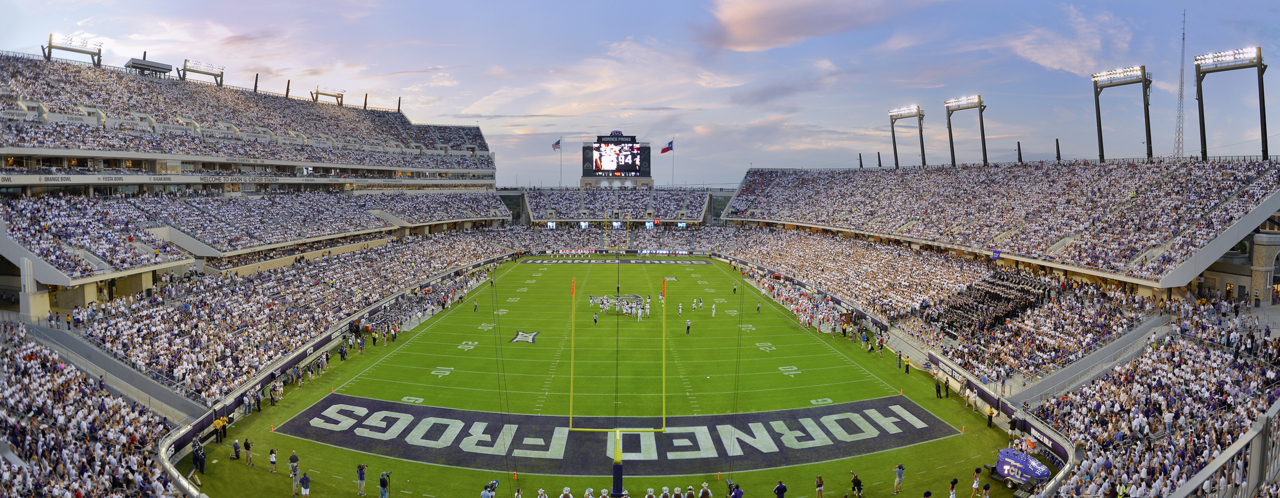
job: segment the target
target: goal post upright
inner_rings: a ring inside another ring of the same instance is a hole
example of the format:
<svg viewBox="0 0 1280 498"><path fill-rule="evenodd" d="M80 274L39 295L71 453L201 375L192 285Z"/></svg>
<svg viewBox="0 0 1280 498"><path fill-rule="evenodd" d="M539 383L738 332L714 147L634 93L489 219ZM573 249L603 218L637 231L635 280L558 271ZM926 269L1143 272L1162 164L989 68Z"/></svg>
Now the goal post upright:
<svg viewBox="0 0 1280 498"><path fill-rule="evenodd" d="M601 428L577 428L573 426L574 412L574 386L576 355L576 277L571 282L570 365L569 431L574 432L612 433L609 437L613 438L614 445L612 469L613 473L613 488L608 496L621 498L624 470L621 432L636 433L665 433L667 426L667 403L666 352L667 318L665 302L666 280L664 276L660 296L660 303L662 315L661 340L662 344L661 361L662 389L661 428L635 428L625 429L617 427L611 429Z"/></svg>
<svg viewBox="0 0 1280 498"><path fill-rule="evenodd" d="M570 375L569 424L569 429L574 431L573 424L573 418L574 412L573 408L574 392L574 381L575 377L574 372L576 347L575 349L576 336L575 332L576 328L576 278L571 279L571 316L570 320L571 330L571 360L570 365L571 371Z"/></svg>

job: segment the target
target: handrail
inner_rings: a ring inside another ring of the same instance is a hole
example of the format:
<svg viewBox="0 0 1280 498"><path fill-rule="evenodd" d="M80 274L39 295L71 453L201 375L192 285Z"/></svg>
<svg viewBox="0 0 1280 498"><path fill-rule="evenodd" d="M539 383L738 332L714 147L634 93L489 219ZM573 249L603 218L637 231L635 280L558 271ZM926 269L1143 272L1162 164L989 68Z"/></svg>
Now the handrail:
<svg viewBox="0 0 1280 498"><path fill-rule="evenodd" d="M953 362L931 351L927 353L930 361L943 373L964 383L967 388L973 390L981 400L1010 418L1011 429L1016 429L1030 434L1046 446L1046 453L1055 457L1058 471L1044 486L1043 491L1037 496L1054 496L1055 492L1065 481L1076 464L1075 445L1070 439L1030 412L1010 404L1003 398L992 393L974 375Z"/></svg>
<svg viewBox="0 0 1280 498"><path fill-rule="evenodd" d="M189 422L191 417L164 403L156 400L148 394L128 383L96 364L86 359L54 337L32 329L27 334L28 338L43 343L69 360L79 369L91 375L103 378L112 387L120 391L122 395L141 403L149 409L164 416L178 426ZM15 314L14 318L7 318L3 321L21 322ZM0 311L0 315L7 315L14 312Z"/></svg>

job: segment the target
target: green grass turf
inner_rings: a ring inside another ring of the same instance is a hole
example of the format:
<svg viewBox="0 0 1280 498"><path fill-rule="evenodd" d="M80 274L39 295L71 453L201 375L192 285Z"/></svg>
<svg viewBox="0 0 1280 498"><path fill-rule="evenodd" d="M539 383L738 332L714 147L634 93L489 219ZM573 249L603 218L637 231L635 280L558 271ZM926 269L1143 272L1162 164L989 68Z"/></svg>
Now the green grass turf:
<svg viewBox="0 0 1280 498"><path fill-rule="evenodd" d="M658 298L664 278L669 277L666 325L666 412L669 416L748 412L808 407L819 397L841 403L902 393L965 433L939 440L833 462L733 473L727 460L724 473L754 494L766 494L780 478L789 484L792 498L814 497L812 483L819 473L827 479L826 496L843 496L851 469L862 475L868 497L890 493L894 464L907 465L905 496L921 496L925 489L946 497L950 478L959 478L958 494L965 497L973 468L994 462L996 451L1008 443L1005 432L985 427L985 418L965 408L958 396L938 401L928 372L902 373L890 351L882 359L846 339L806 330L789 312L745 282L731 266L718 262L713 265L683 266L596 264L505 264L494 272L495 285L476 288L465 300L403 335L397 343L368 348L302 388L290 389L282 403L236 422L228 437L255 441L255 468L228 459L229 447L210 445L204 492L215 497L289 492L287 474L267 474L266 451L276 447L282 463L296 449L313 481L312 496L353 495L356 463L371 465L368 493L376 494L377 472L394 470L393 496L473 496L490 479L500 479L504 495L520 485L531 498L543 487L554 497L566 485L579 497L586 486L599 489L610 477L569 477L522 474L516 483L508 473L439 467L341 449L269 431L334 390L348 395L397 401L407 397L422 398L425 405L475 410L554 415L569 415L570 361L573 357L573 415L658 417L662 414L663 320ZM619 284L623 294L653 295L651 317L639 323L632 317L601 313L599 325L592 322L598 308L588 304L588 295L615 294ZM711 475L629 478L625 487L637 497L648 487L699 485L706 480L718 496L724 487ZM569 280L576 278L578 295L571 340ZM536 343L509 342L518 331L539 332ZM1012 494L993 481L993 496L1004 498ZM705 309L692 311L693 298L702 297ZM783 367L796 367L799 373L785 376ZM691 334L684 334L685 319L692 321ZM431 373L449 367L448 376ZM189 456L179 468L189 470Z"/></svg>

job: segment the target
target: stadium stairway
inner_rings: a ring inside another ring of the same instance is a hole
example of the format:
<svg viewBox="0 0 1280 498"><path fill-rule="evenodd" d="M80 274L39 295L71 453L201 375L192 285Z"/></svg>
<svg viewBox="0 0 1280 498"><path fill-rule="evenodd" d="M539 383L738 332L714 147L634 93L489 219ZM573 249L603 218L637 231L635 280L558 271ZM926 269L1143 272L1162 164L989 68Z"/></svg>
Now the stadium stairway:
<svg viewBox="0 0 1280 498"><path fill-rule="evenodd" d="M180 425L206 413L208 409L127 365L89 343L77 333L27 323L28 336L58 351L60 355L93 377L105 376L109 385L125 396L145 405Z"/></svg>
<svg viewBox="0 0 1280 498"><path fill-rule="evenodd" d="M1091 353L1083 358L1060 369L1047 377L1028 385L1019 392L1010 396L1009 401L1016 405L1026 403L1031 406L1039 405L1046 397L1055 396L1083 382L1089 381L1118 364L1129 360L1144 348L1150 336L1170 321L1170 315L1150 317L1132 331Z"/></svg>
<svg viewBox="0 0 1280 498"><path fill-rule="evenodd" d="M222 257L222 252L200 240L170 225L167 225L156 228L150 228L145 230L160 239L177 245L187 252L200 257Z"/></svg>
<svg viewBox="0 0 1280 498"><path fill-rule="evenodd" d="M31 252L8 235L8 224L0 219L0 230L4 231L5 235L0 237L0 255L22 268L23 259L30 260L34 280L49 285L71 286L72 278L40 257Z"/></svg>
<svg viewBox="0 0 1280 498"><path fill-rule="evenodd" d="M367 212L389 223L394 226L403 228L412 226L412 224L390 213L380 210L368 210Z"/></svg>
<svg viewBox="0 0 1280 498"><path fill-rule="evenodd" d="M1150 335L1169 322L1169 315L1149 318L1138 325L1135 329L1105 346L1041 379L1032 381L1023 386L1021 380L1017 377L1010 381L1008 398L1010 402L1019 405L1025 402L1032 406L1039 404L1045 396L1056 395L1096 376L1102 372L1109 370L1117 364L1128 360L1142 349ZM894 328L885 348L895 353L900 351L906 356L918 359L927 359L930 348L907 336Z"/></svg>
<svg viewBox="0 0 1280 498"><path fill-rule="evenodd" d="M1243 216L1199 250L1193 253L1159 280L1159 288L1185 287L1237 244L1243 240L1272 215L1280 211L1280 190L1267 197L1254 209Z"/></svg>
<svg viewBox="0 0 1280 498"><path fill-rule="evenodd" d="M64 244L63 245L69 253L77 255L86 261L97 270L103 272L111 272L115 269L91 251L77 247Z"/></svg>
<svg viewBox="0 0 1280 498"><path fill-rule="evenodd" d="M1170 236L1163 241L1150 247L1146 250L1142 251L1129 262L1128 266L1133 266L1157 258L1171 248L1172 243L1180 236L1199 227L1201 223L1208 219L1215 213L1227 206L1255 184L1264 181L1271 173L1270 169L1268 172L1258 175L1251 184L1244 185L1231 195L1223 199L1211 208L1204 211L1194 222L1190 223L1180 231ZM1277 167L1273 164L1272 171Z"/></svg>

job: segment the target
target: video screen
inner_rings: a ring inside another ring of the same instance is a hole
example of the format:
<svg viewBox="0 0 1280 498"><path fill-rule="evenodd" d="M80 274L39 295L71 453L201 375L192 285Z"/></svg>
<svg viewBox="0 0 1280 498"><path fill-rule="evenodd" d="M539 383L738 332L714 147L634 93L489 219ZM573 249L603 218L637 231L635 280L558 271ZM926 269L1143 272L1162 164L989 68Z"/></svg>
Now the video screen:
<svg viewBox="0 0 1280 498"><path fill-rule="evenodd" d="M636 144L594 144L593 149L593 170L609 172L615 171L624 172L640 171L640 146Z"/></svg>

